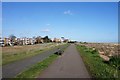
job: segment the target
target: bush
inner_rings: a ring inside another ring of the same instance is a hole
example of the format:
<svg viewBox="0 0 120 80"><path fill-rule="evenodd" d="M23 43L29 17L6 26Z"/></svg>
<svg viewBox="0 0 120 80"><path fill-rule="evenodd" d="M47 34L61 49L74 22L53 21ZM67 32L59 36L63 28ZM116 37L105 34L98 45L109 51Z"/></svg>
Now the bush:
<svg viewBox="0 0 120 80"><path fill-rule="evenodd" d="M98 80L118 80L117 76L118 78L118 74L116 68L113 67L108 64L104 63L102 60L102 58L100 58L98 53L95 49L95 51L90 50L89 52L84 51L89 48L87 48L79 46L77 46L77 50L78 49L83 60L86 66L92 77L97 79ZM113 61L114 63L114 60Z"/></svg>
<svg viewBox="0 0 120 80"><path fill-rule="evenodd" d="M95 48L94 50L91 48L85 48L84 46L85 50L83 51L88 52L89 52L93 54L97 53L97 50Z"/></svg>
<svg viewBox="0 0 120 80"><path fill-rule="evenodd" d="M114 56L110 57L110 62L109 62L112 67L113 65L113 67L118 69L119 71L120 69L120 57L118 56Z"/></svg>

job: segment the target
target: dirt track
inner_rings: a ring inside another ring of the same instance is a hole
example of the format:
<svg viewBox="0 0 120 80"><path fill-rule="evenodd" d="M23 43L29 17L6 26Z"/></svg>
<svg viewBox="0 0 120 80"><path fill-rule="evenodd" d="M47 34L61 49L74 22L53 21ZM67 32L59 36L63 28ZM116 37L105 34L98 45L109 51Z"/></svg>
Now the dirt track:
<svg viewBox="0 0 120 80"><path fill-rule="evenodd" d="M85 66L77 50L76 49L74 44L73 44L69 46L65 51L62 56L61 56L50 65L44 72L40 74L39 78L90 78L90 75L88 73L88 71L87 71Z"/></svg>

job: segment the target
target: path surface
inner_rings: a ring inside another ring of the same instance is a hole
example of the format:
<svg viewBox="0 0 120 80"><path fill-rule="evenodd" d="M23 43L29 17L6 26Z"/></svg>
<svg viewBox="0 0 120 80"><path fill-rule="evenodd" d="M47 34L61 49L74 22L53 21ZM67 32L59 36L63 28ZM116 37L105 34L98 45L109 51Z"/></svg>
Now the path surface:
<svg viewBox="0 0 120 80"><path fill-rule="evenodd" d="M61 57L60 57L55 61L42 73L41 74L39 77L40 78L90 78L90 75L88 73L88 71L87 71L85 66L77 50L76 49L74 44L73 44L69 46L65 51Z"/></svg>
<svg viewBox="0 0 120 80"><path fill-rule="evenodd" d="M54 51L55 53L58 48L53 48L55 49L52 49L48 51L46 51L35 56L28 58L18 61L12 63L2 66L2 77L5 78L13 78L14 77L21 72L30 67L36 63L41 61L48 57L50 55L54 53ZM62 46L60 47L61 49L65 47L66 46Z"/></svg>

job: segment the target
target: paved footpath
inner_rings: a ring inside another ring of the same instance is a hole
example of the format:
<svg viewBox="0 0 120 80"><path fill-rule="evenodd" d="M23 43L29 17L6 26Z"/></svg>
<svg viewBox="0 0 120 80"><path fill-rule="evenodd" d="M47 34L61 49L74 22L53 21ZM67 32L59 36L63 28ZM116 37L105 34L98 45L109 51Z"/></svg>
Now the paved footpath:
<svg viewBox="0 0 120 80"><path fill-rule="evenodd" d="M53 49L46 51L35 56L23 59L23 60L16 61L12 63L2 66L2 77L5 78L13 78L18 74L23 71L29 68L33 65L43 60L52 54L57 51L58 48L53 48ZM59 48L63 49L65 46L64 45Z"/></svg>
<svg viewBox="0 0 120 80"><path fill-rule="evenodd" d="M40 74L39 78L90 78L90 75L88 73L88 71L87 71L85 66L80 56L78 51L76 49L74 44L73 44L69 46L64 52L62 56L61 56L56 60L44 71Z"/></svg>

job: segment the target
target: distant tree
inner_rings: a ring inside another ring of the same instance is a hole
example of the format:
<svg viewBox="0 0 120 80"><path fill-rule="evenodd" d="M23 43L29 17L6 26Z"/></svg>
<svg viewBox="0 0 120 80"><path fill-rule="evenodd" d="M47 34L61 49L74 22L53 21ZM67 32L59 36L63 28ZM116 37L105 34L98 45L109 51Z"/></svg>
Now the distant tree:
<svg viewBox="0 0 120 80"><path fill-rule="evenodd" d="M33 36L33 40L34 39L37 37Z"/></svg>
<svg viewBox="0 0 120 80"><path fill-rule="evenodd" d="M13 34L12 33L9 37L12 45L17 44L15 40L16 36Z"/></svg>
<svg viewBox="0 0 120 80"><path fill-rule="evenodd" d="M84 44L87 44L87 42L84 42Z"/></svg>
<svg viewBox="0 0 120 80"><path fill-rule="evenodd" d="M16 36L12 34L8 37L11 39L15 39L16 37Z"/></svg>
<svg viewBox="0 0 120 80"><path fill-rule="evenodd" d="M47 43L52 42L52 40L47 36L46 35L43 39L44 42Z"/></svg>
<svg viewBox="0 0 120 80"><path fill-rule="evenodd" d="M66 38L62 37L60 38L64 40Z"/></svg>

